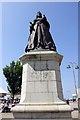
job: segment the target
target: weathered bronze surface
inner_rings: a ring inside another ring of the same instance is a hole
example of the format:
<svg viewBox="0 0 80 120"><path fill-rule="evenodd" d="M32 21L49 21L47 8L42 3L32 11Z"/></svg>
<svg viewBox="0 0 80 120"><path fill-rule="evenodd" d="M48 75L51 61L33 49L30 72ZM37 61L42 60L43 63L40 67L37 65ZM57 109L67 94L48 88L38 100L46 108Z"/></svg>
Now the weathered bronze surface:
<svg viewBox="0 0 80 120"><path fill-rule="evenodd" d="M31 22L30 23L30 33L27 46L26 47L25 52L34 51L49 50L56 51L56 47L51 35L49 31L50 27L50 25L47 20L45 16L46 15L42 15L41 12L38 12L36 16L36 19Z"/></svg>

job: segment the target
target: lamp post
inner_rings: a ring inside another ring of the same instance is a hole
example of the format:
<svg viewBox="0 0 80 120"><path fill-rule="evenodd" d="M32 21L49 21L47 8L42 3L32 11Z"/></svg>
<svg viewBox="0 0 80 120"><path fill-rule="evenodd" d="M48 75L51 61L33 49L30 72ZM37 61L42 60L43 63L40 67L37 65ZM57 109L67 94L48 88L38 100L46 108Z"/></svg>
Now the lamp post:
<svg viewBox="0 0 80 120"><path fill-rule="evenodd" d="M77 88L75 75L74 68L74 64L76 64L76 65L75 69L79 69L79 66L74 62L70 62L71 66L69 65L68 64L67 68L70 69L72 65L72 69L74 81L75 89L76 95L77 97Z"/></svg>

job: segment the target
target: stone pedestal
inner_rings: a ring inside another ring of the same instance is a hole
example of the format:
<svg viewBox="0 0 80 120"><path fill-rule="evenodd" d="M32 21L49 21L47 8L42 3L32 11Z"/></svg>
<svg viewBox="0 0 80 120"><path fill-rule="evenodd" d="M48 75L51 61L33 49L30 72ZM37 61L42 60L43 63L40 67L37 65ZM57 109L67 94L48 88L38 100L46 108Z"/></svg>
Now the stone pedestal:
<svg viewBox="0 0 80 120"><path fill-rule="evenodd" d="M54 120L72 120L71 117L71 110L69 105L66 105L66 104L63 100L62 86L61 81L60 69L60 65L62 60L62 56L55 52L51 51L41 51L39 52L31 52L27 53L21 57L20 58L21 61L23 65L22 82L21 100L19 105L18 105L13 108L12 109L14 116L15 119L18 120L25 120L23 119L30 120L32 119L37 120L47 120L45 119L49 120L53 119Z"/></svg>

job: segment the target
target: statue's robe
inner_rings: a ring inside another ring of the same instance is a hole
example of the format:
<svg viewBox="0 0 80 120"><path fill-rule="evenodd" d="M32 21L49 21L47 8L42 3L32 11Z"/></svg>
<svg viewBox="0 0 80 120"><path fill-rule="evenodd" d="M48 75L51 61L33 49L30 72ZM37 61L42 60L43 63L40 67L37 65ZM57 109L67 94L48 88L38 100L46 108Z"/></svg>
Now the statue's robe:
<svg viewBox="0 0 80 120"><path fill-rule="evenodd" d="M56 47L54 43L50 33L49 30L49 24L46 20L42 19L41 21L39 20L36 21L34 25L34 27L29 37L27 46L25 50L26 52L32 50L42 50L46 49L56 51Z"/></svg>

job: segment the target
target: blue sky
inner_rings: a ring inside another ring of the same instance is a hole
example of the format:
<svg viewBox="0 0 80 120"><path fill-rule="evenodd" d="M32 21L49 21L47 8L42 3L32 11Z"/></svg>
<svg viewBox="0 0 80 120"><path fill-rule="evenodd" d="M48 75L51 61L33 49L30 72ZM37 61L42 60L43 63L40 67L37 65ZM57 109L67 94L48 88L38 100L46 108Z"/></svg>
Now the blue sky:
<svg viewBox="0 0 80 120"><path fill-rule="evenodd" d="M64 97L71 97L72 93L74 93L75 92L73 76L72 71L72 69L69 70L65 68L71 61L74 62L78 63L78 3L74 2L70 3L66 2L67 3L57 2L59 3L54 2L48 3L47 2L43 3L39 2L32 3L27 2L23 3L19 3L15 2L17 3L2 3L2 68L6 66L4 65L9 65L12 60L18 60L21 55L25 54L25 52L24 50L26 46L29 35L29 22L36 18L35 17L37 12L40 11L44 14L45 14L50 24L50 31L57 48L58 53L64 56L63 57L63 58L61 66L61 77L64 95ZM6 81L3 75L0 81L0 86L4 89L6 90ZM75 70L76 80L77 82L78 77L77 70Z"/></svg>

